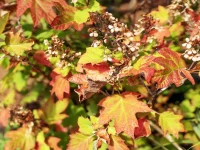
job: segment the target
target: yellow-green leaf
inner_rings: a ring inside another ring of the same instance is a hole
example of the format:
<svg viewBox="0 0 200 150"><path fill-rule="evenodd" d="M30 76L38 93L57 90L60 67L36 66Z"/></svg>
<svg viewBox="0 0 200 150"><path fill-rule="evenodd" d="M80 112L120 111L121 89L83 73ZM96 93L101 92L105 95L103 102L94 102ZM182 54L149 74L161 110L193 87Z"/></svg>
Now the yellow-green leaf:
<svg viewBox="0 0 200 150"><path fill-rule="evenodd" d="M16 32L9 32L6 36L5 43L7 44L2 48L9 53L11 54L9 55L19 55L17 56L23 55L25 51L27 51L31 49L33 44L34 44L33 40L29 39L24 39L22 36L21 32L20 31Z"/></svg>
<svg viewBox="0 0 200 150"><path fill-rule="evenodd" d="M9 17L9 13L7 13L1 16L0 17L0 35L2 33L5 27Z"/></svg>
<svg viewBox="0 0 200 150"><path fill-rule="evenodd" d="M53 98L50 98L46 103L42 109L37 111L39 112L38 113L41 118L42 119L48 124L54 124L58 121L63 119L67 117L68 116L64 113L61 113L67 108L69 101L68 99L59 100L56 102L54 102Z"/></svg>
<svg viewBox="0 0 200 150"><path fill-rule="evenodd" d="M161 6L158 6L158 11L153 11L149 14L152 15L154 19L159 19L159 21L161 24L165 24L169 19L169 16L168 11L165 7Z"/></svg>
<svg viewBox="0 0 200 150"><path fill-rule="evenodd" d="M81 116L81 117L78 118L78 122L79 130L80 132L87 135L91 135L93 131L93 129L91 121L87 118L85 118Z"/></svg>
<svg viewBox="0 0 200 150"><path fill-rule="evenodd" d="M179 121L184 117L180 115L176 115L172 112L167 111L162 113L161 113L159 117L159 124L161 127L163 131L163 134L166 135L167 133L168 132L175 136L177 138L178 138L178 134L179 132L183 132L185 131L184 128L183 124Z"/></svg>
<svg viewBox="0 0 200 150"><path fill-rule="evenodd" d="M78 133L70 135L70 141L68 145L67 150L93 150L93 137L91 135L87 136L89 135L85 135L81 133Z"/></svg>
<svg viewBox="0 0 200 150"><path fill-rule="evenodd" d="M40 150L50 150L50 147L45 143L45 139L44 132L42 131L40 131L37 136L38 148Z"/></svg>
<svg viewBox="0 0 200 150"><path fill-rule="evenodd" d="M89 47L86 49L86 53L82 55L80 59L79 60L78 64L85 64L90 63L95 64L103 62L104 55L107 50L108 52L108 49L103 46L98 46L100 47Z"/></svg>
<svg viewBox="0 0 200 150"><path fill-rule="evenodd" d="M171 36L174 37L181 35L184 31L184 27L180 24L182 23L180 22L173 24L169 29Z"/></svg>

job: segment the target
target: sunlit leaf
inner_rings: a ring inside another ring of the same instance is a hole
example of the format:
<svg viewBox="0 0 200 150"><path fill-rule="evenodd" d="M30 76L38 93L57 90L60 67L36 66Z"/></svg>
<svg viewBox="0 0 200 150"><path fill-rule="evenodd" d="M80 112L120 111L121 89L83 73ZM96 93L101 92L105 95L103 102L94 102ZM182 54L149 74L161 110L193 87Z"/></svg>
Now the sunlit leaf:
<svg viewBox="0 0 200 150"><path fill-rule="evenodd" d="M23 150L32 150L35 146L35 139L32 133L32 130L28 128L24 127L22 127L16 130L7 132L5 136L5 137L10 139L6 144L5 146L5 150L14 150L18 149Z"/></svg>
<svg viewBox="0 0 200 150"><path fill-rule="evenodd" d="M79 149L84 150L93 150L93 137L91 135L87 136L89 135L85 135L81 133L78 133L70 135L70 141L68 145L67 150L81 150Z"/></svg>
<svg viewBox="0 0 200 150"><path fill-rule="evenodd" d="M177 87L178 86L182 85L186 77L193 85L195 82L193 78L188 70L186 70L186 65L184 61L181 57L177 52L174 52L167 48L163 48L163 49L158 51L158 53L162 55L164 57L158 57L153 60L156 63L164 67L164 69L156 71L155 75L154 73L153 81L157 83L157 88L164 88L169 86L174 83Z"/></svg>
<svg viewBox="0 0 200 150"><path fill-rule="evenodd" d="M91 135L93 131L92 123L91 122L88 118L81 117L80 116L78 120L79 132L80 132L87 135Z"/></svg>
<svg viewBox="0 0 200 150"><path fill-rule="evenodd" d="M111 141L108 148L110 149L108 150L129 150L129 149L124 142L125 141L118 136L112 135L111 136Z"/></svg>
<svg viewBox="0 0 200 150"><path fill-rule="evenodd" d="M155 18L153 19L159 19L159 21L161 24L165 24L169 19L169 16L168 11L165 7L161 6L158 6L158 11L153 11L149 14L151 15Z"/></svg>
<svg viewBox="0 0 200 150"><path fill-rule="evenodd" d="M176 115L172 112L167 111L162 113L161 113L159 117L159 124L161 127L163 131L163 134L166 135L167 133L168 132L175 136L177 138L178 138L178 134L179 132L183 132L185 131L184 128L183 124L179 121L184 117L180 115Z"/></svg>
<svg viewBox="0 0 200 150"><path fill-rule="evenodd" d="M67 3L63 0L51 0L53 1L45 0L17 0L17 10L16 12L18 17L22 15L26 10L26 9L30 8L32 18L34 22L34 26L36 26L38 25L41 18L45 18L46 21L50 24L56 16L55 12L54 12L52 7L55 6L54 2L60 3L61 5L65 6L66 4Z"/></svg>
<svg viewBox="0 0 200 150"><path fill-rule="evenodd" d="M50 85L53 87L51 91L51 94L55 93L55 94L58 98L59 99L63 99L65 97L69 97L70 92L70 88L69 81L65 78L60 75L58 75L54 73L51 74L52 78L52 81L51 79Z"/></svg>
<svg viewBox="0 0 200 150"><path fill-rule="evenodd" d="M0 35L2 33L5 27L9 17L9 13L7 13L1 16L0 17Z"/></svg>
<svg viewBox="0 0 200 150"><path fill-rule="evenodd" d="M184 31L184 27L182 26L181 22L180 22L173 24L169 29L171 36L174 37L181 35Z"/></svg>
<svg viewBox="0 0 200 150"><path fill-rule="evenodd" d="M46 142L45 144L45 139L44 132L42 131L40 131L37 135L36 139L37 145L36 149L39 150L50 150L50 148L47 144Z"/></svg>
<svg viewBox="0 0 200 150"><path fill-rule="evenodd" d="M48 142L47 142L50 147L55 150L62 150L58 145L58 144L60 140L60 139L56 137L52 137L52 136L48 138Z"/></svg>
<svg viewBox="0 0 200 150"><path fill-rule="evenodd" d="M154 74L154 68L151 68L150 66L152 62L152 61L154 58L153 56L149 56L145 55L147 56L143 56L138 59L133 65L133 67L126 69L126 68L120 72L120 77L129 76L134 75L132 76L136 76L139 75L144 74L144 76L147 82L151 82L150 81Z"/></svg>
<svg viewBox="0 0 200 150"><path fill-rule="evenodd" d="M139 112L150 112L152 111L146 104L139 100L138 99L138 94L136 93L132 93L126 92L120 95L115 95L109 96L104 99L100 101L98 105L103 107L102 111L101 109L99 120L100 118L100 124L105 124L109 122L110 120L114 119L114 125L118 134L122 132L123 132L134 138L134 131L137 126L138 128L138 121L135 115Z"/></svg>
<svg viewBox="0 0 200 150"><path fill-rule="evenodd" d="M80 23L82 23L86 20L88 19L86 18L81 18L80 15L79 11L77 15L76 13L77 9L76 8L69 5L65 5L63 6L58 3L55 3L57 8L60 12L60 14L55 18L51 24L51 27L55 29L62 30L64 30L72 26L74 28L77 30L81 30L83 27L84 26ZM75 15L76 14L76 17Z"/></svg>
<svg viewBox="0 0 200 150"><path fill-rule="evenodd" d="M103 62L104 55L107 50L108 52L108 49L107 48L103 46L98 46L100 47L89 47L86 49L86 53L82 55L78 62L78 64L89 64L87 63L95 64Z"/></svg>
<svg viewBox="0 0 200 150"><path fill-rule="evenodd" d="M9 53L11 54L9 55L23 55L25 51L27 51L31 49L34 43L33 40L29 39L25 39L22 35L23 34L19 31L17 32L9 32L6 36L5 42L6 44L7 45L3 46L4 50L8 52Z"/></svg>

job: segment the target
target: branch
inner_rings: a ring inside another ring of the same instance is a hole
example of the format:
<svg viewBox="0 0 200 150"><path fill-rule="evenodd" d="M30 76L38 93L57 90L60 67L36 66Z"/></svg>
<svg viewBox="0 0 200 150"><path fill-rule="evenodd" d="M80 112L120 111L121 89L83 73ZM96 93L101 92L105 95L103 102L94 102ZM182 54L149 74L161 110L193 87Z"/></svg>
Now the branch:
<svg viewBox="0 0 200 150"><path fill-rule="evenodd" d="M146 85L141 77L138 78L138 79L140 82L146 89L151 96L151 97L148 102L148 104L151 108L152 107L152 103L154 100L157 94L157 91L151 91L151 89Z"/></svg>
<svg viewBox="0 0 200 150"><path fill-rule="evenodd" d="M165 137L173 146L177 148L177 150L183 150L183 148L179 147L181 146L177 144L179 143L176 143L173 139L171 135L167 134ZM151 121L149 121L151 126L152 126L152 129L153 127L156 131L162 135L163 135L163 133L161 129L159 128L161 127L159 127L154 123Z"/></svg>
<svg viewBox="0 0 200 150"><path fill-rule="evenodd" d="M32 62L26 61L25 62L26 58L28 60L30 59L27 57L24 58L24 60L20 59L18 59L8 53L4 52L6 51L0 50L0 52L1 52L6 55L15 60L16 62L21 63L24 65L26 64L24 63L26 63L32 67L32 69L33 69L39 72L45 77L49 80L51 80L49 76L44 73L46 72L43 71L38 67L34 64L30 63Z"/></svg>

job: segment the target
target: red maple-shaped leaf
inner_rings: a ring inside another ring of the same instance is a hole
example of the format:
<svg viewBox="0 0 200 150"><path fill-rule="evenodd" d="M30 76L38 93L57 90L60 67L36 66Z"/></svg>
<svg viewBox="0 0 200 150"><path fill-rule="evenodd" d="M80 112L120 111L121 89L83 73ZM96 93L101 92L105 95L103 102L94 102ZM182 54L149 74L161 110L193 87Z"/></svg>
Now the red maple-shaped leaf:
<svg viewBox="0 0 200 150"><path fill-rule="evenodd" d="M108 147L109 149L110 150L129 150L129 149L124 142L125 141L118 136L111 135L111 141Z"/></svg>
<svg viewBox="0 0 200 150"><path fill-rule="evenodd" d="M52 7L56 6L55 5L54 2L60 3L61 5L65 6L66 4L65 0L51 0L53 1L45 0L17 0L17 10L16 12L18 17L22 15L29 7L30 9L32 18L34 22L34 26L36 26L38 25L41 18L43 18L50 24L56 16L55 12L54 12Z"/></svg>
<svg viewBox="0 0 200 150"><path fill-rule="evenodd" d="M114 125L116 129L117 133L125 132L127 134L133 138L134 138L134 132L136 127L140 127L138 125L138 121L136 117L136 113L141 112L150 112L152 111L146 104L139 100L138 101L138 97L139 95L137 93L125 92L120 95L115 95L109 96L104 99L100 101L98 105L103 107L103 109L101 110L99 119L101 124L105 124L109 122L112 119L114 119Z"/></svg>
<svg viewBox="0 0 200 150"><path fill-rule="evenodd" d="M65 97L69 97L70 91L70 85L68 80L62 76L57 74L54 72L52 72L51 75L52 79L50 83L51 86L53 87L51 91L51 94L55 93L55 94L58 98L59 99L63 99Z"/></svg>
<svg viewBox="0 0 200 150"><path fill-rule="evenodd" d="M146 136L146 137L150 135L151 133L150 125L148 121L149 120L144 119L146 118L140 118L142 119L138 119L138 126L140 126L135 128L135 134L134 132L135 138L143 137Z"/></svg>
<svg viewBox="0 0 200 150"><path fill-rule="evenodd" d="M50 67L50 65L51 65L49 60L47 58L44 51L39 50L34 54L33 58L37 61L37 63L44 65L48 67Z"/></svg>
<svg viewBox="0 0 200 150"><path fill-rule="evenodd" d="M96 81L107 82L108 78L110 77L109 73L110 69L108 64L104 62L102 63L92 65L91 63L89 64L87 64L83 65L83 69L85 70L87 78L93 80L91 81Z"/></svg>
<svg viewBox="0 0 200 150"><path fill-rule="evenodd" d="M129 76L134 75L132 76L137 76L141 74L144 74L144 76L147 82L149 83L154 74L154 68L151 68L150 65L152 62L152 60L155 58L152 56L143 56L139 58L136 63L133 64L133 67L129 68L125 68L121 71L120 76L121 77Z"/></svg>
<svg viewBox="0 0 200 150"><path fill-rule="evenodd" d="M167 48L163 48L163 49L158 51L159 54L163 56L164 57L158 57L153 60L156 63L164 67L164 69L158 70L155 73L152 81L157 83L157 87L158 89L167 87L174 83L177 87L178 86L182 85L186 77L193 85L195 82L193 78L188 70L186 70L186 65L184 61L177 52L171 51L171 50Z"/></svg>
<svg viewBox="0 0 200 150"><path fill-rule="evenodd" d="M83 24L79 24L74 20L74 16L77 9L76 8L69 5L62 5L59 3L55 3L57 9L59 10L60 14L55 18L51 24L51 27L58 30L64 30L72 26L73 26L73 28L79 31L83 28Z"/></svg>

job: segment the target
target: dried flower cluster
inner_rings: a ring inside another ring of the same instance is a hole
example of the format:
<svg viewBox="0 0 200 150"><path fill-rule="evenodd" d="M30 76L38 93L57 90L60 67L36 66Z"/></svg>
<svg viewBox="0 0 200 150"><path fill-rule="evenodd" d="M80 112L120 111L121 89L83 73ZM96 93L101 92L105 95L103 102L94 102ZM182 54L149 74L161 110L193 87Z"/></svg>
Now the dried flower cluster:
<svg viewBox="0 0 200 150"><path fill-rule="evenodd" d="M59 36L54 36L51 38L51 42L47 41L49 40L44 40L44 43L47 47L48 45L48 50L46 51L46 55L48 58L49 59L53 57L55 57L59 59L59 61L57 61L56 66L57 67L62 68L66 66L70 66L72 64L68 62L72 62L70 61L74 60L75 57L79 57L81 55L80 51L79 53L76 53L72 51L68 48L64 48L64 41L61 40L57 37Z"/></svg>
<svg viewBox="0 0 200 150"><path fill-rule="evenodd" d="M186 42L181 45L186 48L186 50L184 54L183 53L184 57L184 58L194 61L200 61L200 53L199 55L200 43L199 45L200 41L200 22L197 23L199 24L195 23L194 23L190 38L186 38Z"/></svg>
<svg viewBox="0 0 200 150"><path fill-rule="evenodd" d="M171 13L173 16L177 16L183 14L181 15L186 16L183 18L187 20L184 21L187 21L188 16L186 12L186 10L191 8L193 4L194 5L196 2L197 4L197 0L172 0L171 5L168 6L168 9L169 7Z"/></svg>
<svg viewBox="0 0 200 150"><path fill-rule="evenodd" d="M25 109L22 107L16 107L10 111L11 115L11 120L10 124L12 125L13 124L21 125L20 126L24 124L33 124L34 120L35 120L33 114L31 110Z"/></svg>
<svg viewBox="0 0 200 150"><path fill-rule="evenodd" d="M110 13L107 12L103 14L93 13L91 15L91 19L93 22L93 26L88 30L90 36L95 38L95 39L92 44L93 47L96 47L102 44L103 44L109 47L110 50L111 48L113 52L122 52L125 58L129 60L135 60L135 58L139 56L138 51L139 53L139 49L140 43L135 40L134 33L127 28L127 25L118 21L119 20ZM105 56L105 60L110 61L112 61L112 56L108 55L110 56Z"/></svg>

